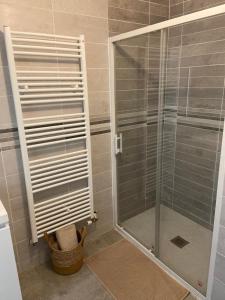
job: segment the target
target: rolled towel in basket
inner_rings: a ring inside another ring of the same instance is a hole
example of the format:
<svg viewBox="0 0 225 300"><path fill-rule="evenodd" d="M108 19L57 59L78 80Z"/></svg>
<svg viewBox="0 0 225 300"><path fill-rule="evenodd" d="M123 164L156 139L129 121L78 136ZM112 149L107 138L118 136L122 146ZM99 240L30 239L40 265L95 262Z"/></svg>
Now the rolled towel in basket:
<svg viewBox="0 0 225 300"><path fill-rule="evenodd" d="M56 237L61 250L66 251L68 251L72 249L78 245L78 240L77 235L76 228L74 224L70 225L69 225L56 231Z"/></svg>

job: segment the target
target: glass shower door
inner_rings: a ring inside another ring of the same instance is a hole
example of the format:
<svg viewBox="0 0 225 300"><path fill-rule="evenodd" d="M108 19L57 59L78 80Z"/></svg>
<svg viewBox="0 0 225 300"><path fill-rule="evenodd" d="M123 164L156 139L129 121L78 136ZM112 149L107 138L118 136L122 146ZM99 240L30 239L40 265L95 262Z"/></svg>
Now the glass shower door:
<svg viewBox="0 0 225 300"><path fill-rule="evenodd" d="M206 296L216 199L218 170L223 129L224 109L225 48L224 15L196 21L182 25L124 40L115 43L115 94L116 130L118 139L117 170L117 192L118 224L143 245L154 253L157 258L202 294Z"/></svg>
<svg viewBox="0 0 225 300"><path fill-rule="evenodd" d="M203 294L206 296L209 265L210 260L218 174L222 133L223 129L224 89L225 66L224 61L224 49L225 41L223 25L224 15L201 20L178 26L168 29L168 53L166 63L166 81L165 86L162 158L162 176L160 214L159 249L159 258L177 274Z"/></svg>
<svg viewBox="0 0 225 300"><path fill-rule="evenodd" d="M115 108L118 151L117 158L117 192L118 224L142 244L149 249L155 249L156 211L156 189L158 122L159 77L160 75L160 47L161 41L160 32L155 32L128 39L115 43L114 48L115 74Z"/></svg>

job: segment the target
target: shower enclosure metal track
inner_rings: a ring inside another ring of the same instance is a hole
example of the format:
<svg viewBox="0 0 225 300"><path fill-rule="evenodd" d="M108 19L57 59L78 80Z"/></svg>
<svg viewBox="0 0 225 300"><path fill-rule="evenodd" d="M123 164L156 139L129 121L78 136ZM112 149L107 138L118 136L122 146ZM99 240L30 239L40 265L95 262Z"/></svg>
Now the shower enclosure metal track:
<svg viewBox="0 0 225 300"><path fill-rule="evenodd" d="M50 233L64 226L80 221L94 218L92 178L89 117L84 36L74 37L37 33L12 31L5 25L4 32L9 69L14 102L15 106L24 171L32 237L32 243L36 243L45 232ZM76 183L79 187L72 191L71 186L64 192L52 197L52 189ZM68 114L63 111L64 105L78 105L81 111ZM54 107L54 114L35 115L36 109L43 110L47 107ZM59 154L53 156L51 152L55 146L64 146L66 150ZM33 159L31 155L31 151L40 151L47 149L41 157ZM83 149L70 150L71 145L75 143L82 143ZM52 61L57 64L57 68L51 69L48 64ZM41 67L32 68L35 61L40 62ZM48 197L40 196L42 192L48 192ZM24 113L27 108L32 117ZM85 180L85 187L79 184ZM38 202L35 195L39 195ZM62 62L63 67L59 66Z"/></svg>

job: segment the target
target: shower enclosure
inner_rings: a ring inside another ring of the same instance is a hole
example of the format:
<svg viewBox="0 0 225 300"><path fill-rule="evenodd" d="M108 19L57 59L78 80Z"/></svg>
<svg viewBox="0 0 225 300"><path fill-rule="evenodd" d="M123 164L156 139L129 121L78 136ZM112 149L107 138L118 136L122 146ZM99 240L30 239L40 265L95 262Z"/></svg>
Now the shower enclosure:
<svg viewBox="0 0 225 300"><path fill-rule="evenodd" d="M116 226L134 239L154 256L158 262L171 270L201 294L206 297L214 222L220 154L223 128L225 62L225 34L224 27L225 15L214 8L190 15L147 27L130 33L111 38L111 66L113 70L112 79L113 142L115 153L114 185Z"/></svg>

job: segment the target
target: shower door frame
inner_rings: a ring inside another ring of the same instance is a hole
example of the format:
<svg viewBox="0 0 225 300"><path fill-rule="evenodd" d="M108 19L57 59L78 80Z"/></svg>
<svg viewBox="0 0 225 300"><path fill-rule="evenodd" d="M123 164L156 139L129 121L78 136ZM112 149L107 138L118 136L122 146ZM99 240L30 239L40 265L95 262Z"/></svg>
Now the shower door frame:
<svg viewBox="0 0 225 300"><path fill-rule="evenodd" d="M225 13L225 4L214 7L206 9L162 22L152 25L147 26L111 37L108 44L109 48L109 75L110 101L111 123L111 142L112 174L112 188L113 210L113 220L115 229L120 232L123 237L129 240L151 259L167 273L190 291L194 295L199 299L211 300L211 298L213 287L214 273L220 223L220 216L222 205L223 193L225 174L225 134L223 134L218 181L215 214L214 222L212 244L209 267L208 277L208 281L206 297L201 294L201 293L168 267L149 250L139 242L118 224L117 195L117 159L115 149L115 138L117 133L115 104L116 104L115 93L114 51L114 43L122 40L157 31L161 31L161 39L162 37L162 33L168 28L215 16Z"/></svg>

